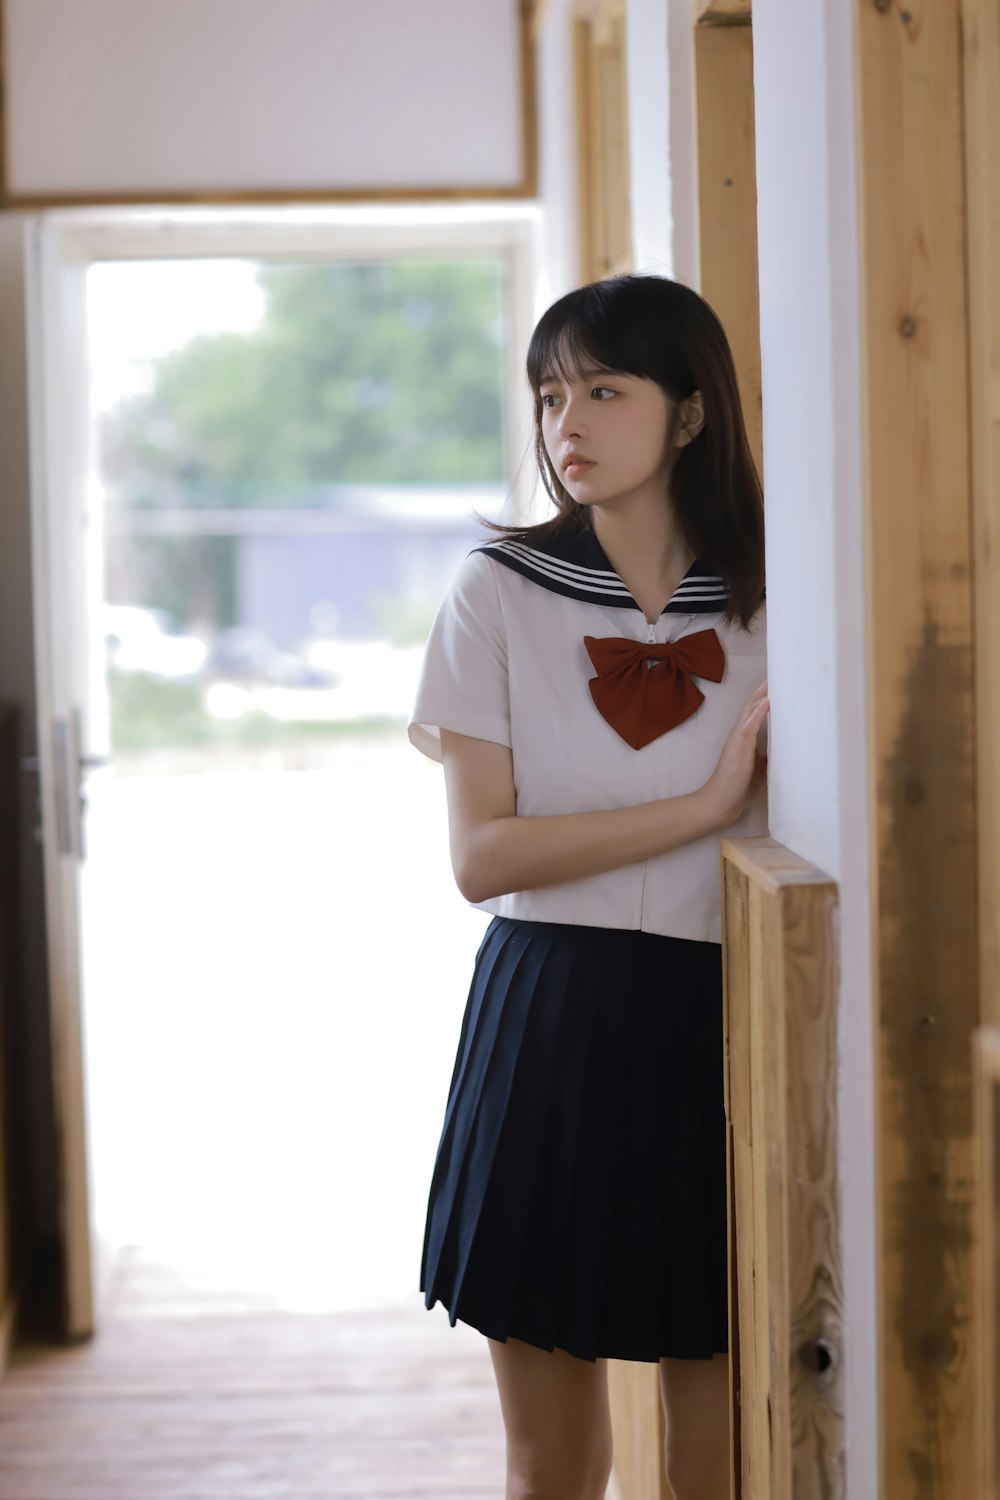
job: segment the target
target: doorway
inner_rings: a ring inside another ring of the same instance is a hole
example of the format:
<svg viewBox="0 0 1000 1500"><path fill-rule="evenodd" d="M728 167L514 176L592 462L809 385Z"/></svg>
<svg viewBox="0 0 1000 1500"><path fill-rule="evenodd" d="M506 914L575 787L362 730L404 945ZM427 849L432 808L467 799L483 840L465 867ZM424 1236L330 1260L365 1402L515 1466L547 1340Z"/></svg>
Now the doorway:
<svg viewBox="0 0 1000 1500"><path fill-rule="evenodd" d="M405 718L435 602L476 534L472 507L497 516L506 491L502 436L506 288L500 260L481 258L273 264L220 260L103 262L88 268L89 364L106 378L100 405L91 400L96 468L92 516L102 518L101 587L90 614L90 656L103 656L109 761L89 779L82 914L94 1223L105 1242L153 1249L166 1264L203 1268L292 1308L329 1311L378 1305L416 1292L423 1194L448 1078L447 1035L484 919L456 898L445 856L442 780L420 764L405 740ZM440 420L462 407L462 423Z"/></svg>
<svg viewBox="0 0 1000 1500"><path fill-rule="evenodd" d="M79 779L79 806L61 819L75 866L75 991L80 1033L80 1125L85 1169L68 1193L67 1236L91 1250L96 1324L128 1244L302 1311L386 1306L416 1296L424 1203L472 956L485 920L457 896L448 865L442 779L407 746L404 723L427 627L451 573L477 537L474 515L508 513L523 422L509 396L530 305L531 216L472 211L326 215L155 219L55 216L40 286L47 338L77 345L58 399L46 404L42 444L67 450L85 456L86 479L46 469L49 695L63 698ZM113 391L101 339L114 317L124 381ZM227 265L246 295L224 292Z"/></svg>

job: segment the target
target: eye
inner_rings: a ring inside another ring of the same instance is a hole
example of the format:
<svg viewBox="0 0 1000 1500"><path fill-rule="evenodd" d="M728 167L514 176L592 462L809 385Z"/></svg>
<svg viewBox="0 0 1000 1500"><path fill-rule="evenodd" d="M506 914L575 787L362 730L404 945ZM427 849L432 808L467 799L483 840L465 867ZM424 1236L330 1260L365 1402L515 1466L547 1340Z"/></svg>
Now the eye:
<svg viewBox="0 0 1000 1500"><path fill-rule="evenodd" d="M610 388L602 386L597 386L592 389L591 396L599 400L603 400L610 397L613 397L618 393Z"/></svg>
<svg viewBox="0 0 1000 1500"><path fill-rule="evenodd" d="M543 393L540 397L541 405L545 408L552 409L559 399L557 395L553 393Z"/></svg>

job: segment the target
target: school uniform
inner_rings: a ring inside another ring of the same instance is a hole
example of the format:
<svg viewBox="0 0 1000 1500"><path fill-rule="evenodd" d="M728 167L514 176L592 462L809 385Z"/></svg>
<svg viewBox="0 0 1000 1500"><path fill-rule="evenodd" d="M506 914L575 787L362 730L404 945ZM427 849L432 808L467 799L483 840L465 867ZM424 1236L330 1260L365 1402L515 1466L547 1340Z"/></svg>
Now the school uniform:
<svg viewBox="0 0 1000 1500"><path fill-rule="evenodd" d="M493 915L475 960L430 1188L421 1269L424 1298L496 1340L512 1337L589 1359L707 1358L728 1348L719 833L619 869L473 903ZM766 676L766 618L763 604L746 629L724 621L726 581L697 559L651 626L588 526L532 546L517 538L486 541L468 553L447 590L429 635L408 734L417 749L439 761L441 727L511 747L518 816L541 816L629 806L693 791L705 783L746 701ZM767 833L766 797L760 787L726 835Z"/></svg>

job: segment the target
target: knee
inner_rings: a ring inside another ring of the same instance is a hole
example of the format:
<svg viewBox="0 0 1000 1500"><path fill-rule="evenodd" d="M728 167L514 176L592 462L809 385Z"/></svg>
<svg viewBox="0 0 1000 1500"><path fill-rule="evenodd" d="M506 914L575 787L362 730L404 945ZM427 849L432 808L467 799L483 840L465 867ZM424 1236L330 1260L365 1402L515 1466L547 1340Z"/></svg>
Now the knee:
<svg viewBox="0 0 1000 1500"><path fill-rule="evenodd" d="M540 1455L536 1452L508 1449L506 1500L604 1500L612 1468L611 1445L599 1444L586 1453Z"/></svg>

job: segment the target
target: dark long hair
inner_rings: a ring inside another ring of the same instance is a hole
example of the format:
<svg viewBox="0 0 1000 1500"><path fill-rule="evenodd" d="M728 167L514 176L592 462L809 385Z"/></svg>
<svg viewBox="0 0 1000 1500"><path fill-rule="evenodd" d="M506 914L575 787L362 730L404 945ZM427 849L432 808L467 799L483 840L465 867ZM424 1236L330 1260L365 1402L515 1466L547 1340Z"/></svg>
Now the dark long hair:
<svg viewBox="0 0 1000 1500"><path fill-rule="evenodd" d="M738 618L745 627L764 597L764 536L762 487L746 434L732 353L720 320L705 299L682 283L654 275L620 275L583 286L563 296L544 313L532 335L525 365L534 400L534 449L543 483L558 514L529 528L484 521L491 530L532 542L593 525L589 508L574 502L550 461L542 438L540 384L554 373L564 379L585 367L596 366L653 380L678 404L697 390L703 394L704 422L696 436L676 453L670 477L670 495L689 548L728 582L727 623ZM673 442L677 421L668 437Z"/></svg>

